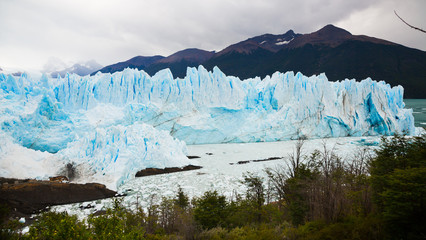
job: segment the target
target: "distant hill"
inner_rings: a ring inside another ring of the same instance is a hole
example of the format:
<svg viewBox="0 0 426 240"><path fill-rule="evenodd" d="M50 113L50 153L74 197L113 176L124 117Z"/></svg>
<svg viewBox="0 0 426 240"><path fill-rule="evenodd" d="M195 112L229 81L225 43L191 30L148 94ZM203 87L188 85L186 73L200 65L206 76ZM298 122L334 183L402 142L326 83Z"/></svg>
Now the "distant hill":
<svg viewBox="0 0 426 240"><path fill-rule="evenodd" d="M187 66L197 66L201 64L210 70L217 65L225 74L236 76L242 79L258 76L262 77L270 75L276 71L299 71L306 75L319 74L325 72L329 80L333 81L353 78L360 80L370 77L375 80L384 80L393 86L402 85L405 90L405 98L426 98L426 52L410 48L384 40L362 35L353 35L347 31L332 25L328 25L315 32L307 34L297 34L291 30L279 35L267 34L254 37L229 46L216 53L198 49L187 49L180 51L165 58L160 56L148 57L136 57L150 60L149 64L133 64L131 60L111 65L100 70L104 72L112 72L119 71L127 67L142 69L151 75L164 68L169 68L175 77L185 77Z"/></svg>
<svg viewBox="0 0 426 240"><path fill-rule="evenodd" d="M215 54L214 50L213 52L192 48L189 49L181 50L167 57L159 56L150 56L146 57L142 56L138 56L123 62L121 62L107 66L99 70L100 72L107 73L107 72L112 73L119 71L121 71L126 68L136 68L140 70L143 70L149 74L153 75L157 72L163 69L168 68L171 70L175 77L182 77L186 75L186 71L187 67L192 67L197 66L205 62ZM92 75L96 74L97 71L90 74Z"/></svg>
<svg viewBox="0 0 426 240"><path fill-rule="evenodd" d="M91 60L83 63L77 63L73 65L72 66L59 71L54 71L49 74L53 77L57 77L59 74L62 78L63 77L68 73L74 73L79 75L82 76L88 75L95 71L103 67L95 61Z"/></svg>
<svg viewBox="0 0 426 240"><path fill-rule="evenodd" d="M126 61L106 66L103 68L91 73L91 75L97 74L95 73L99 71L103 73L113 73L115 72L124 70L126 68L136 68L140 70L142 70L149 66L153 63L164 58L165 57L157 55L155 56L151 56L147 57L143 56L137 56Z"/></svg>
<svg viewBox="0 0 426 240"><path fill-rule="evenodd" d="M210 59L215 53L213 50L213 52L197 49L195 48L185 49L186 50L179 51L165 58L163 58L155 62L144 69L148 74L153 75L160 70L167 68L169 68L172 72L175 77L183 77L186 75L186 71L187 67L196 67Z"/></svg>

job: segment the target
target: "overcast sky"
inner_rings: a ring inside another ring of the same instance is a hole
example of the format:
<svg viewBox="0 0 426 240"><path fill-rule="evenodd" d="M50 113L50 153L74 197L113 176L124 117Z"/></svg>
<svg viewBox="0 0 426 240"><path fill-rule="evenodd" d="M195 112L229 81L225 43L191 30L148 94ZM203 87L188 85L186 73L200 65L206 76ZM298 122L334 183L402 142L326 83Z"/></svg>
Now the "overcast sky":
<svg viewBox="0 0 426 240"><path fill-rule="evenodd" d="M219 51L231 44L265 33L281 34L291 29L298 33L311 33L330 23L345 29L354 34L362 34L388 40L410 47L426 51L426 34L412 29L402 23L394 14L394 9L410 24L426 30L426 0L256 0L95 0L0 0L0 68L41 69L50 58L54 57L68 63L93 59L102 65L107 65L128 59L138 55L148 56L156 54L166 56L186 48L196 48Z"/></svg>

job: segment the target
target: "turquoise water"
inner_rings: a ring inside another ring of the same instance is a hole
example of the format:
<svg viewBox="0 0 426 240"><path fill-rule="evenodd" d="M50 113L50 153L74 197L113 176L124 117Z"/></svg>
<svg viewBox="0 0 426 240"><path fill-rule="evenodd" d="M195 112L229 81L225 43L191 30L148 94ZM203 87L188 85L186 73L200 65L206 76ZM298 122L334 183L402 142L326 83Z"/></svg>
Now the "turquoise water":
<svg viewBox="0 0 426 240"><path fill-rule="evenodd" d="M413 109L413 114L415 121L415 126L418 127L426 127L426 99L404 99L405 104L405 108L409 108Z"/></svg>

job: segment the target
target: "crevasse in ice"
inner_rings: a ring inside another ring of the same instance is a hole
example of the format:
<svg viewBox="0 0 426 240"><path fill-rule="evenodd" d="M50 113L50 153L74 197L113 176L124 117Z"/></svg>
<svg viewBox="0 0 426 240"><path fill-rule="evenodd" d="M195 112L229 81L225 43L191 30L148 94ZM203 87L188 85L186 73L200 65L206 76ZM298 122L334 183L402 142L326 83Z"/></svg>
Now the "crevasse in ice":
<svg viewBox="0 0 426 240"><path fill-rule="evenodd" d="M235 77L227 76L216 67L210 72L200 66L197 68L188 68L186 78L174 79L169 69L163 70L151 77L143 71L129 69L112 74L99 73L94 76L67 75L63 78L48 78L44 75L39 79L33 79L25 73L20 78L0 73L0 123L2 134L10 137L19 145L26 148L53 153L64 162L72 162L89 166L94 175L104 176L115 175L111 179L119 185L141 168L183 165L191 162L184 156L184 144L273 141L286 140L302 135L312 138L376 135L391 135L395 133L415 134L412 110L404 108L402 86L392 87L384 82L377 82L368 78L360 82L348 79L337 82L329 82L324 74L309 77L291 72L274 74L263 79L255 78L242 81Z"/></svg>

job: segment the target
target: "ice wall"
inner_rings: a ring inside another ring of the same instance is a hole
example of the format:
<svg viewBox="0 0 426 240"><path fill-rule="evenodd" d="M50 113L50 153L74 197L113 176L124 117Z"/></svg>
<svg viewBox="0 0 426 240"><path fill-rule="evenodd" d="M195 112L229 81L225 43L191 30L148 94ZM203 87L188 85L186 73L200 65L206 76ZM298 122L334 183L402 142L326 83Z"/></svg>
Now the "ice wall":
<svg viewBox="0 0 426 240"><path fill-rule="evenodd" d="M298 72L276 73L262 80L258 78L241 81L237 78L226 76L216 67L211 73L201 66L197 68L188 68L185 79L173 79L170 70L164 70L151 77L142 71L128 69L122 72L113 74L98 74L93 77L82 78L75 75L67 76L54 89L56 99L68 110L89 110L100 104L110 104L125 108L124 122L128 125L139 120L161 129L169 131L172 135L190 144L269 141L284 140L303 134L312 138L373 135L390 135L396 132L412 134L415 132L411 110L403 109L403 88L399 86L391 88L388 84L367 79L360 82L353 80L345 80L338 82L329 82L324 74L317 76L307 77Z"/></svg>
<svg viewBox="0 0 426 240"><path fill-rule="evenodd" d="M33 151L47 151L59 159L58 168L69 162L75 163L88 171L82 172L86 180L91 178L106 183L120 185L142 168L149 167L180 166L194 163L185 157L185 144L273 141L291 139L301 135L314 138L375 135L391 135L395 133L415 134L412 110L404 108L402 86L391 88L388 84L367 79L360 82L349 80L329 82L324 74L308 77L298 73L276 73L263 79L258 78L243 80L225 74L215 67L211 73L201 66L197 68L188 68L186 78L174 79L169 69L163 70L151 77L143 71L129 69L112 74L99 73L94 76L67 75L63 78L47 78L44 74L41 78L33 79L24 73L20 78L0 73L0 118L1 136L7 136L9 142ZM5 152L0 151L0 161L10 161ZM0 174L5 175L13 170L1 169ZM4 148L0 140L0 149Z"/></svg>

